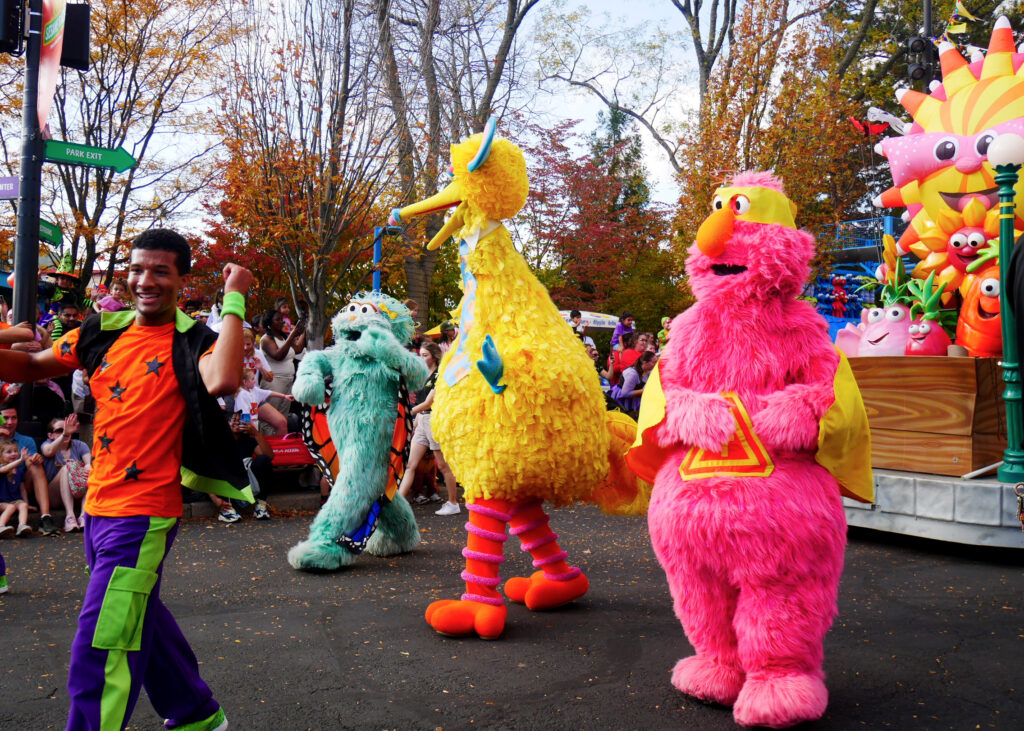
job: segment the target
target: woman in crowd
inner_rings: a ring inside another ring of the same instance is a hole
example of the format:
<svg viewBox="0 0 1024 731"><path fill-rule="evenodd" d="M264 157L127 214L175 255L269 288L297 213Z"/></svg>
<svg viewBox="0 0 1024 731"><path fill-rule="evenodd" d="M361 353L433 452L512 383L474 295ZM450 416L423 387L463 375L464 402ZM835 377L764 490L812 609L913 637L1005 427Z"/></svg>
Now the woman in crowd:
<svg viewBox="0 0 1024 731"><path fill-rule="evenodd" d="M442 353L446 353L452 346L458 335L458 330L454 322L450 321L446 321L441 324L440 329L441 335L439 345Z"/></svg>
<svg viewBox="0 0 1024 731"><path fill-rule="evenodd" d="M43 467L50 486L51 502L55 502L58 495L65 508L66 514L64 532L69 533L85 527L84 511L80 508L76 519L75 500L84 501L89 472L91 467L91 454L88 446L83 441L73 438L78 426L78 418L74 413L62 419L58 418L50 420L47 431L48 435L40 450L44 458Z"/></svg>
<svg viewBox="0 0 1024 731"><path fill-rule="evenodd" d="M460 512L458 500L457 485L453 472L444 458L439 445L433 438L430 422L431 409L434 397L439 363L442 353L439 345L426 340L421 346L420 355L424 360L430 372L428 379L423 388L416 392L416 403L410 412L416 417L415 428L410 449L410 454L399 490L403 497L408 497L415 476L416 468L428 449L432 451L439 470L443 476L447 492L447 502L435 513L439 515L454 515Z"/></svg>
<svg viewBox="0 0 1024 731"><path fill-rule="evenodd" d="M612 394L624 410L634 418L638 412L644 387L659 358L654 352L645 351L628 367L623 371L620 384L612 389L618 391Z"/></svg>
<svg viewBox="0 0 1024 731"><path fill-rule="evenodd" d="M267 312L264 318L266 333L259 343L273 374L273 379L263 386L268 390L290 395L295 376L295 354L304 349L306 344L305 325L300 320L287 335L284 330L284 317L280 309ZM284 399L273 397L267 401L287 418L290 411L290 402Z"/></svg>

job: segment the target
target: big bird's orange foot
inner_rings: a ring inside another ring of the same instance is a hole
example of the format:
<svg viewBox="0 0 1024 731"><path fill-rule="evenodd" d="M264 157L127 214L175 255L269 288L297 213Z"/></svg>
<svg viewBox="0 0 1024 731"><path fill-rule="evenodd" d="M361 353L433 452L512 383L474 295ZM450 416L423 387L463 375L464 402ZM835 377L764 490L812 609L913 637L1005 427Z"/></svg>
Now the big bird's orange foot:
<svg viewBox="0 0 1024 731"><path fill-rule="evenodd" d="M539 611L556 608L575 600L584 595L589 590L589 582L586 576L581 573L574 578L566 581L556 581L545 578L543 571L537 571L529 577L514 577L507 580L504 586L504 593L512 602L525 603L530 610Z"/></svg>
<svg viewBox="0 0 1024 731"><path fill-rule="evenodd" d="M428 606L425 615L427 621L435 631L446 636L459 637L475 633L482 639L497 639L502 633L507 619L507 608L503 605L492 605L470 600L438 600Z"/></svg>

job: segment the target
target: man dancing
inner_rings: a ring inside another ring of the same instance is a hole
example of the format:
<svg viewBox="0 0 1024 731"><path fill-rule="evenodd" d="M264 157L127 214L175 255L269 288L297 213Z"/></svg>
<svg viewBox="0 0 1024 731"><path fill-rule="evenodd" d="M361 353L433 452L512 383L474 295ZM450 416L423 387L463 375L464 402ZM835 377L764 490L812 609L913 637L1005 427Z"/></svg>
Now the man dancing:
<svg viewBox="0 0 1024 731"><path fill-rule="evenodd" d="M167 727L189 731L219 731L228 728L224 713L199 674L197 659L158 593L164 561L174 539L182 512L181 485L252 502L247 476L215 397L236 391L241 375L244 294L253 280L251 272L233 263L224 266L224 322L220 337L177 310L178 295L192 262L189 245L181 235L166 229L152 229L134 239L127 282L137 310L94 314L47 350L36 353L0 351L0 379L22 382L59 376L84 367L91 376L91 388L97 402L94 430L93 463L85 506L85 547L90 576L72 649L68 687L71 704L67 727L69 731L119 731L128 722L142 686Z"/></svg>

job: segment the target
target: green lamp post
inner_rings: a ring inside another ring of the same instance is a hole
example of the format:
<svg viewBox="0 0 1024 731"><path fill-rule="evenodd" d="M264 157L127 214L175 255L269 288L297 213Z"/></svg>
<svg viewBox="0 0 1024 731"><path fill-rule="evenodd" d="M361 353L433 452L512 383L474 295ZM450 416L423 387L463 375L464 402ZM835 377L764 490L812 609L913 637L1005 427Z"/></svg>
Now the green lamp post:
<svg viewBox="0 0 1024 731"><path fill-rule="evenodd" d="M1004 397L1008 439L1008 445L998 472L998 479L1003 482L1016 483L1024 480L1024 413L1022 409L1022 388L1015 318L1007 299L1009 262L1014 248L1015 190L1019 172L1024 161L1024 139L1014 133L998 135L988 148L988 159L995 169L995 182L999 186L1000 228L999 248L1000 270L1000 310L1003 345L1002 367L1005 386Z"/></svg>

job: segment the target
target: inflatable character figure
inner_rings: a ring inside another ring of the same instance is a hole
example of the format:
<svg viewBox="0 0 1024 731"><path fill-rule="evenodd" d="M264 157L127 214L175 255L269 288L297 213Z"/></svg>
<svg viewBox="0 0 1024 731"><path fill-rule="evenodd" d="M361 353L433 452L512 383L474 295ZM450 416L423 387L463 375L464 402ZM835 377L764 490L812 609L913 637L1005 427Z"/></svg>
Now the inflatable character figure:
<svg viewBox="0 0 1024 731"><path fill-rule="evenodd" d="M685 266L696 303L672 321L670 342L644 391L638 441L626 458L643 475L657 475L647 517L654 550L667 575L675 610L696 653L677 662L671 677L675 687L688 695L733 707L734 719L741 725L782 727L821 717L828 699L822 669L824 636L835 615L847 534L841 493L870 500L873 493L866 413L847 361L829 342L827 324L808 302L796 300L808 276L815 240L794 226L795 208L771 173L743 173L715 192L713 214L701 225Z"/></svg>
<svg viewBox="0 0 1024 731"><path fill-rule="evenodd" d="M418 545L420 538L410 504L389 485L390 459L401 383L413 390L421 387L429 374L423 360L406 349L415 327L407 308L397 300L379 293L359 293L331 320L335 343L329 348L307 354L299 368L291 391L298 402L310 405L323 404L327 397L326 379L332 383L326 415L331 439L337 452L337 475L329 498L313 521L308 539L291 548L287 556L294 568L310 570L334 570L352 563L363 549L373 555L386 556L406 552Z"/></svg>
<svg viewBox="0 0 1024 731"><path fill-rule="evenodd" d="M887 235L883 237L885 262L875 274L883 284L880 295L882 307L864 308L861 313L861 322L855 327L848 323L836 334L836 346L849 357L905 355L910 340L911 312L910 306L909 283L904 271L902 259L896 254L896 242L891 236Z"/></svg>
<svg viewBox="0 0 1024 731"><path fill-rule="evenodd" d="M975 282L969 266L989 239L998 234L998 187L994 180L994 167L988 157L990 143L1002 133L1024 134L1024 106L1019 101L1024 91L1024 76L1019 72L1024 56L1016 47L1012 28L1007 17L1000 17L993 27L987 52L966 60L952 43L942 42L938 48L942 74L941 83L933 81L928 94L905 88L897 91L897 100L915 120L907 134L885 139L875 149L888 159L894 185L873 201L877 207L906 207L909 224L899 240L900 253L913 252L920 260L911 275L922 280L933 273L947 303L958 289L964 298ZM1016 185L1018 207L1015 221L1016 237L1024 228L1024 222L1019 205L1024 188L1024 175Z"/></svg>
<svg viewBox="0 0 1024 731"><path fill-rule="evenodd" d="M968 268L969 272L976 275L964 298L956 328L956 343L966 348L969 356L982 357L1001 357L1003 347L1000 291L1001 287L1001 271L998 259L998 244L992 243L982 250Z"/></svg>
<svg viewBox="0 0 1024 731"><path fill-rule="evenodd" d="M909 289L916 299L911 308L912 321L909 327L909 337L905 351L905 355L918 355L945 356L952 341L942 323L944 313L938 306L944 291L934 285L935 273L933 272L925 281L915 280L909 283ZM948 311L950 315L956 317L952 311Z"/></svg>
<svg viewBox="0 0 1024 731"><path fill-rule="evenodd" d="M493 119L483 132L451 147L453 181L433 198L393 211L391 224L456 205L456 211L427 246L432 250L452 236L459 247L463 289L458 338L440 364L432 415L433 433L464 490L469 517L464 579L467 589L460 599L433 602L426 611L427 622L442 635L495 638L502 634L508 613L498 586L507 526L531 555L537 571L529 577L510 578L504 585L505 596L534 610L546 610L577 599L588 591L588 578L570 562L549 526L543 502L565 505L581 499L592 499L609 474L610 449L614 451L598 376L579 339L565 323L547 293L516 250L501 220L515 215L525 203L528 189L525 161L519 149L508 140L496 139Z"/></svg>

